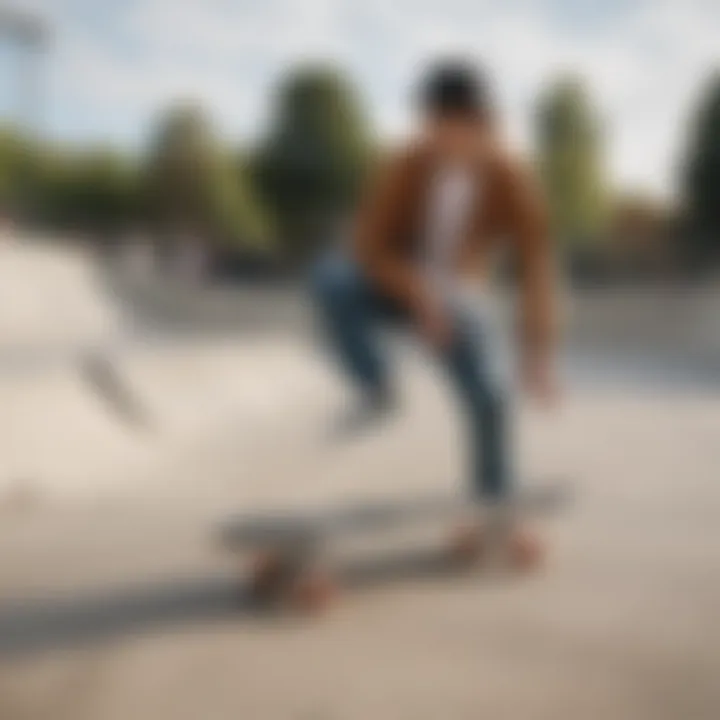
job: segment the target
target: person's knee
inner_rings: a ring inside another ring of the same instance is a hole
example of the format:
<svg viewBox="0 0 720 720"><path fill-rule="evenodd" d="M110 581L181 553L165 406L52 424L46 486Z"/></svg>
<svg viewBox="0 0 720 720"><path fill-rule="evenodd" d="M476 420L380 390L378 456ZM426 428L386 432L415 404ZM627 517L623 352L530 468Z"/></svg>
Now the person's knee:
<svg viewBox="0 0 720 720"><path fill-rule="evenodd" d="M332 255L321 258L312 269L310 281L312 294L324 305L332 305L342 301L356 292L357 286L357 273L351 262L345 258Z"/></svg>
<svg viewBox="0 0 720 720"><path fill-rule="evenodd" d="M456 373L459 377L460 391L471 412L480 419L485 419L503 412L508 399L508 387L493 354L493 348L487 346L493 342L490 337L482 332L475 319L459 312L455 318L456 325L457 341L454 362Z"/></svg>
<svg viewBox="0 0 720 720"><path fill-rule="evenodd" d="M506 400L506 394L501 384L490 377L479 377L470 386L467 390L466 401L474 415L482 422L486 422L489 420L500 417L504 411Z"/></svg>

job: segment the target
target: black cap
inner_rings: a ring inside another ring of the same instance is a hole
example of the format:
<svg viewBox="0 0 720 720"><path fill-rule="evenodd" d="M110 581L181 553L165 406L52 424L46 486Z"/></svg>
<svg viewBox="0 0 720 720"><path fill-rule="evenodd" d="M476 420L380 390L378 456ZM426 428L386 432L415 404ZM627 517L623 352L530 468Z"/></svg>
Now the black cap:
<svg viewBox="0 0 720 720"><path fill-rule="evenodd" d="M429 114L438 116L447 115L466 115L474 117L484 117L489 114L491 102L489 84L485 73L472 62L464 59L445 59L434 63L426 72L420 84L418 100L421 110Z"/></svg>

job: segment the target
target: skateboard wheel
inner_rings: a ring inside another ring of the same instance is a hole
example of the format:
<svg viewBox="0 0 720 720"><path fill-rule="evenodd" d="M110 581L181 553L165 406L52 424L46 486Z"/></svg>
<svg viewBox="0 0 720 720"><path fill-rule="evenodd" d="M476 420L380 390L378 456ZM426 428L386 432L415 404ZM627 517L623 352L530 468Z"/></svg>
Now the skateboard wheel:
<svg viewBox="0 0 720 720"><path fill-rule="evenodd" d="M281 593L286 581L288 573L287 563L278 555L274 553L264 553L259 555L253 560L250 573L249 590L250 597L255 601L267 602L277 598Z"/></svg>
<svg viewBox="0 0 720 720"><path fill-rule="evenodd" d="M511 538L509 549L510 561L513 567L523 572L528 572L538 568L542 565L545 558L545 548L539 539L534 536L525 534L521 534Z"/></svg>
<svg viewBox="0 0 720 720"><path fill-rule="evenodd" d="M449 555L451 560L461 565L471 565L479 561L483 558L485 547L483 535L479 528L469 527L458 530L451 538L448 549Z"/></svg>
<svg viewBox="0 0 720 720"><path fill-rule="evenodd" d="M299 575L293 582L288 594L289 603L292 608L304 614L318 614L328 609L337 597L338 593L338 588L327 573L319 571L314 571Z"/></svg>

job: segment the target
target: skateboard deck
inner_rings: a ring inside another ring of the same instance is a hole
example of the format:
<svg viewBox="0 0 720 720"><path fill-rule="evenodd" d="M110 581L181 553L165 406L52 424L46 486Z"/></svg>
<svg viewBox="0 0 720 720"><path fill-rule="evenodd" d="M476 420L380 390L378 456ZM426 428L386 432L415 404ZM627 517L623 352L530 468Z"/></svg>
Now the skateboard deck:
<svg viewBox="0 0 720 720"><path fill-rule="evenodd" d="M501 503L492 504L446 493L433 493L410 497L363 501L357 500L315 511L276 512L268 515L236 515L221 526L219 536L223 547L243 559L250 559L247 588L252 599L263 604L273 604L287 601L304 609L321 609L329 603L335 591L329 551L342 540L348 538L376 537L380 534L402 528L420 527L429 522L447 523L449 527L463 525L469 527L483 528L483 546L490 541L496 546L503 543L516 518L544 516L559 511L567 504L571 494L567 484L559 480L526 487ZM472 549L449 545L448 559L467 560L475 558Z"/></svg>

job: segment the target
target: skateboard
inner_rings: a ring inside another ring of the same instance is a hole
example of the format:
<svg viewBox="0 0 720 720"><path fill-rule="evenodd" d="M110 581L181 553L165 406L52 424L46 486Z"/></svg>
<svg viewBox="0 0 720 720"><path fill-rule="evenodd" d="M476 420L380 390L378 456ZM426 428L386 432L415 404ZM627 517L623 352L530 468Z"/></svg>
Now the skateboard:
<svg viewBox="0 0 720 720"><path fill-rule="evenodd" d="M569 486L561 482L551 482L521 490L506 501L494 505L447 494L430 494L409 498L352 502L312 512L288 512L259 516L235 516L221 526L219 534L221 545L232 554L243 561L243 585L248 599L254 604L264 607L285 607L307 612L318 612L328 607L337 596L339 589L338 574L332 563L330 550L345 538L371 537L400 528L420 527L429 522L440 522L454 528L455 534L449 537L444 558L447 567L469 568L507 548L511 529L518 517L546 515L561 510L570 498ZM528 568L540 561L539 548L526 547L518 565Z"/></svg>

